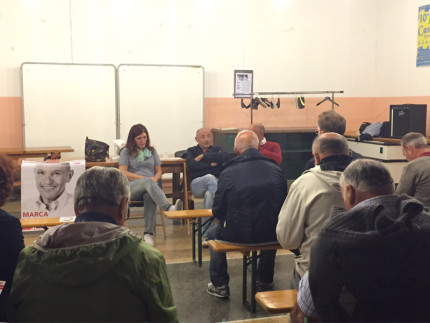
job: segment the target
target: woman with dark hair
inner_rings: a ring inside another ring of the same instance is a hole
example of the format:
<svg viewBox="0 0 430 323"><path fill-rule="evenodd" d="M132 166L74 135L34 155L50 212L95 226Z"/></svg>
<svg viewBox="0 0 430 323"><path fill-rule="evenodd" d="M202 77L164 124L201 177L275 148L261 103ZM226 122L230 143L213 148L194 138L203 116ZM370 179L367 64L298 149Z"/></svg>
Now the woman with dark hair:
<svg viewBox="0 0 430 323"><path fill-rule="evenodd" d="M24 247L24 243L20 221L15 217L0 209L0 322L4 322L7 321L6 314L6 301L11 289L12 282L15 269L20 252ZM13 189L15 170L15 166L13 163L7 156L0 154L0 207L4 205L7 199L10 195ZM3 286L3 292L1 290Z"/></svg>
<svg viewBox="0 0 430 323"><path fill-rule="evenodd" d="M153 233L154 229L157 205L166 211L173 211L182 209L182 201L178 199L175 206L169 203L159 184L161 179L162 172L161 167L161 162L157 152L150 144L150 139L146 127L141 124L137 124L132 126L129 132L125 147L120 152L119 168L130 181L131 200L144 201L144 223L145 227L144 236L144 240L149 244L153 245Z"/></svg>

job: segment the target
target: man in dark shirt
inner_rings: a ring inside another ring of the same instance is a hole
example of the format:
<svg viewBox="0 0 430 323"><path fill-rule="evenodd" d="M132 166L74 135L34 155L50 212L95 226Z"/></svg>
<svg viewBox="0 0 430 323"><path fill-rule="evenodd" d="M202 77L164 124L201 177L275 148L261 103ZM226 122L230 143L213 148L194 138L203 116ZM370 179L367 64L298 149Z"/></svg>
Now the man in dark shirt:
<svg viewBox="0 0 430 323"><path fill-rule="evenodd" d="M219 175L223 164L231 158L229 154L223 151L221 147L214 147L212 134L210 130L202 127L201 129L197 130L195 140L197 141L198 145L188 148L186 162L188 167L191 172L191 188L192 194L196 197L204 197L204 207L207 209L211 209L213 204L215 193L217 189Z"/></svg>

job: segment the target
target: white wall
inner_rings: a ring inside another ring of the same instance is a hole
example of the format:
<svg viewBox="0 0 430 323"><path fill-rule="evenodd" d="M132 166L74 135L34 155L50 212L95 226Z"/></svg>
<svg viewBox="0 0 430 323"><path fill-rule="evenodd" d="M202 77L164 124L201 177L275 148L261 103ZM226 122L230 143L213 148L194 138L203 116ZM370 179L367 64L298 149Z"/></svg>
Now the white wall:
<svg viewBox="0 0 430 323"><path fill-rule="evenodd" d="M429 0L378 0L378 44L376 54L378 96L426 96L430 95L429 86L429 67L416 67L417 43L418 19L418 13L419 7L430 4Z"/></svg>
<svg viewBox="0 0 430 323"><path fill-rule="evenodd" d="M428 68L415 68L417 19L418 7L427 2L420 0L214 0L40 0L0 0L0 96L21 96L19 67L22 62L99 63L181 64L196 64L204 66L206 72L205 97L231 97L233 90L233 69L253 69L255 77L254 90L264 91L329 90L344 90L347 97L427 95L426 76Z"/></svg>

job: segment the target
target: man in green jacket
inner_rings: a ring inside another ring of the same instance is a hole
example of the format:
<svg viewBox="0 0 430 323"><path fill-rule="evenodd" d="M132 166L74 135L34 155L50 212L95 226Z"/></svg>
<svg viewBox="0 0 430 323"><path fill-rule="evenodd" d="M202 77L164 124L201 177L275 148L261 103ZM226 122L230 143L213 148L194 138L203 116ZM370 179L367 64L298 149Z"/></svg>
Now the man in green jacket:
<svg viewBox="0 0 430 323"><path fill-rule="evenodd" d="M104 321L177 322L177 316L168 279L165 261L160 252L144 242L140 237L133 235L131 231L123 227L128 215L129 186L126 178L119 170L112 168L93 167L85 172L78 180L74 196L74 202L76 217L75 223L62 225L51 228L38 238L34 245L24 249L20 256L15 274L13 287L9 301L11 319L21 321Z"/></svg>

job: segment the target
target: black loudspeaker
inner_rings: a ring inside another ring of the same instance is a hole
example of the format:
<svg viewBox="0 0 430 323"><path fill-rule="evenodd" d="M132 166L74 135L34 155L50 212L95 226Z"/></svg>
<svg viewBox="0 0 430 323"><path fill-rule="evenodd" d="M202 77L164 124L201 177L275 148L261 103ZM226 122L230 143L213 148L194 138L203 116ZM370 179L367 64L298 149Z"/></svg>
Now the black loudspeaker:
<svg viewBox="0 0 430 323"><path fill-rule="evenodd" d="M390 105L390 116L391 132L390 130L391 137L400 138L404 135L410 132L417 132L423 134L425 137L426 131L426 123L427 105L403 104L405 105Z"/></svg>

